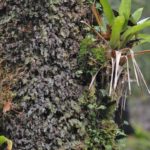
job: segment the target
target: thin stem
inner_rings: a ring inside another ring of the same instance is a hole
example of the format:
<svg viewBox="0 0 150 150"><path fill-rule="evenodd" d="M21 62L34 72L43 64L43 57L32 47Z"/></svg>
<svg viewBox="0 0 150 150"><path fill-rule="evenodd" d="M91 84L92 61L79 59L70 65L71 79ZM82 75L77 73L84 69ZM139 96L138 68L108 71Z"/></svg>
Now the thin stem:
<svg viewBox="0 0 150 150"><path fill-rule="evenodd" d="M145 50L141 51L134 53L134 56L142 55L143 54L150 53L150 50ZM131 58L131 54L128 54L127 57L130 58Z"/></svg>
<svg viewBox="0 0 150 150"><path fill-rule="evenodd" d="M127 54L129 55L124 55L122 56L120 61L120 65L124 65L126 62L126 56L128 59L132 58L131 54ZM144 50L142 51L141 51L134 53L134 56L137 56L142 55L148 53L150 53L150 50ZM115 55L112 56L115 57Z"/></svg>
<svg viewBox="0 0 150 150"><path fill-rule="evenodd" d="M94 28L84 21L81 21L81 23L84 23L86 25L97 34L98 38L99 36L101 40L102 39L105 43L105 45L106 43L108 47L111 48L108 42L104 39L102 35L94 29Z"/></svg>
<svg viewBox="0 0 150 150"><path fill-rule="evenodd" d="M91 9L94 15L99 26L100 28L102 25L102 19L100 15L96 9L95 5L94 3L91 7Z"/></svg>

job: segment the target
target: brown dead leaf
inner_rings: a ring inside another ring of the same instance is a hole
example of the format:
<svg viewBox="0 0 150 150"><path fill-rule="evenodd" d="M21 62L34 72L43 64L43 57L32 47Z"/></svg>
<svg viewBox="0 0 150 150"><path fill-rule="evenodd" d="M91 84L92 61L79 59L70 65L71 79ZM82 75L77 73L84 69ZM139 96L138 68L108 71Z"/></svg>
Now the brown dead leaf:
<svg viewBox="0 0 150 150"><path fill-rule="evenodd" d="M11 140L8 140L7 143L7 150L12 150L12 148L13 144Z"/></svg>
<svg viewBox="0 0 150 150"><path fill-rule="evenodd" d="M6 102L5 102L3 106L3 113L5 113L11 110L12 104L12 102L10 101Z"/></svg>

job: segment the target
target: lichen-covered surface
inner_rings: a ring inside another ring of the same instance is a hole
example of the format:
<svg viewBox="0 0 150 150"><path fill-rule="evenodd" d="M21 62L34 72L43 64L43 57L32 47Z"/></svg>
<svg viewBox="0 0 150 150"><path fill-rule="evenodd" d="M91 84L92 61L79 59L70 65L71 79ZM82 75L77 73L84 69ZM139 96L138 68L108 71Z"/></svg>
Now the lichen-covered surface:
<svg viewBox="0 0 150 150"><path fill-rule="evenodd" d="M7 69L15 70L20 69L17 81L13 85L12 91L16 94L16 96L13 101L14 105L11 111L1 115L0 122L1 129L6 135L8 137L13 140L14 145L13 150L58 150L59 148L66 149L79 149L75 146L84 140L84 128L82 125L82 120L84 116L81 112L80 107L78 103L78 99L82 92L82 87L79 81L76 77L75 73L77 69L77 56L79 48L79 44L82 37L82 26L80 22L86 15L88 9L82 0L13 0L4 0L0 2L0 58L5 63L1 64Z"/></svg>

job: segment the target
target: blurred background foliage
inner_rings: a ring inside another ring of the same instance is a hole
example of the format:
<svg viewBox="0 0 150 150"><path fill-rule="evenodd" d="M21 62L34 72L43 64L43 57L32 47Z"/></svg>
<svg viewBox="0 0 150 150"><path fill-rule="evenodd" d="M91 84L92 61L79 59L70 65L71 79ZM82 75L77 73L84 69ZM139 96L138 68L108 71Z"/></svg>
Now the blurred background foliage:
<svg viewBox="0 0 150 150"><path fill-rule="evenodd" d="M137 85L133 83L132 86L133 86L132 95L128 98L130 110L131 120L133 127L134 125L135 131L135 135L134 137L130 137L126 140L123 142L127 143L127 147L124 149L129 150L150 150L150 108L150 96L146 90L146 89L142 87L142 88L137 87ZM150 75L149 71L150 67L150 54L146 54L146 55L136 57L138 63L149 86L150 88ZM150 17L150 10L149 6L150 0L132 0L132 11L134 11L138 8L144 8L142 19L148 17ZM138 47L134 47L135 51L142 50L150 49L150 44L148 43L146 44L144 44ZM117 8L120 2L120 0L110 0L111 3L115 9ZM148 29L143 32L150 33L150 29Z"/></svg>

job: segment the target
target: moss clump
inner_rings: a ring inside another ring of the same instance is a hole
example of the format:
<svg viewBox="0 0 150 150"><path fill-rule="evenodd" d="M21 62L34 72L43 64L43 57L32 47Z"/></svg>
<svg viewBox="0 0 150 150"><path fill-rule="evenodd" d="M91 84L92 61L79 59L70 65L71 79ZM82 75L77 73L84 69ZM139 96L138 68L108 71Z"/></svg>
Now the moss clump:
<svg viewBox="0 0 150 150"><path fill-rule="evenodd" d="M116 124L115 124L113 120L101 120L103 121L99 121L99 125L93 126L93 125L88 128L88 135L85 142L88 146L89 149L93 149L97 150L101 149L110 150L114 150L112 149L117 150L118 148L118 147L116 143L116 139L118 132L118 128Z"/></svg>
<svg viewBox="0 0 150 150"><path fill-rule="evenodd" d="M105 50L102 44L98 44L96 39L93 38L89 36L85 37L81 42L80 46L80 50L78 60L80 67L83 71L83 72L87 74L90 73L92 75L97 71L102 64L104 64L105 60Z"/></svg>
<svg viewBox="0 0 150 150"><path fill-rule="evenodd" d="M105 49L101 46L97 46L99 47L93 48L91 49L93 58L97 59L95 60L98 61L100 63L104 63L105 61L105 57L104 53Z"/></svg>
<svg viewBox="0 0 150 150"><path fill-rule="evenodd" d="M83 121L84 123L86 135L84 143L85 145L85 149L91 150L115 150L119 149L117 137L121 134L123 134L116 124L113 120L116 108L116 102L111 100L111 99L108 95L107 87L106 85L104 86L101 80L103 79L105 81L107 77L105 68L102 70L105 72L100 72L97 74L97 78L95 78L93 85L90 89L84 91L84 92L80 99L81 107L86 119ZM80 68L84 74L83 75L84 80L86 80L86 85L91 83L87 82L92 80L92 78L91 78L97 71L98 73L99 68L103 66L106 60L105 57L105 48L102 43L97 43L97 41L91 37L86 37L81 41L78 61L79 61ZM90 78L90 80L87 79Z"/></svg>
<svg viewBox="0 0 150 150"><path fill-rule="evenodd" d="M80 99L82 110L84 111L86 118L86 120L84 120L85 125L86 133L85 141L86 149L98 150L102 149L107 150L115 150L119 149L117 143L118 142L117 137L121 134L122 134L121 130L118 127L113 120L113 117L115 109L115 105L108 96L103 94L104 90L97 90L97 88L96 84L90 89L92 90L86 90Z"/></svg>

